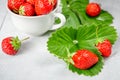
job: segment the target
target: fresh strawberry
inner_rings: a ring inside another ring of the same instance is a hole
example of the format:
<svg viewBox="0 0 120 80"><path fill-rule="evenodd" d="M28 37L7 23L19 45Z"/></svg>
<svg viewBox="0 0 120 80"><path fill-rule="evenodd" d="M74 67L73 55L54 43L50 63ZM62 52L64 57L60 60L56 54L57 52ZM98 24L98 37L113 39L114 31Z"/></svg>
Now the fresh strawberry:
<svg viewBox="0 0 120 80"><path fill-rule="evenodd" d="M26 1L24 0L8 0L8 5L9 9L16 13L18 13L18 12L20 5L24 3Z"/></svg>
<svg viewBox="0 0 120 80"><path fill-rule="evenodd" d="M17 53L21 46L21 42L29 38L29 37L26 38L20 41L18 37L7 37L2 40L1 48L2 46L2 51L7 54L10 55L15 55Z"/></svg>
<svg viewBox="0 0 120 80"><path fill-rule="evenodd" d="M4 39L3 38L2 44L2 48L3 52L5 52L7 54L11 55L15 55L18 51L21 45L21 43L19 39L17 38L19 37L13 38L15 37L8 37Z"/></svg>
<svg viewBox="0 0 120 80"><path fill-rule="evenodd" d="M19 14L25 16L32 16L36 13L35 12L33 5L29 3L24 3L20 6L19 10Z"/></svg>
<svg viewBox="0 0 120 80"><path fill-rule="evenodd" d="M97 63L98 62L98 58L97 55L90 51L85 49L81 50L78 50L72 57L73 63L74 61L74 66L78 68L83 70L86 69L90 68L91 67Z"/></svg>
<svg viewBox="0 0 120 80"><path fill-rule="evenodd" d="M96 46L100 52L101 52L102 56L107 57L109 57L111 53L112 49L111 50L112 46L112 45L109 40L105 39L107 40L105 40L102 42L98 42L98 44Z"/></svg>
<svg viewBox="0 0 120 80"><path fill-rule="evenodd" d="M100 4L94 3L89 3L86 8L86 12L89 16L94 17L99 15L101 11L101 9L99 5Z"/></svg>
<svg viewBox="0 0 120 80"><path fill-rule="evenodd" d="M33 5L35 4L35 0L27 0L25 1Z"/></svg>
<svg viewBox="0 0 120 80"><path fill-rule="evenodd" d="M35 0L35 10L37 15L41 15L50 13L54 8L57 2L56 0Z"/></svg>

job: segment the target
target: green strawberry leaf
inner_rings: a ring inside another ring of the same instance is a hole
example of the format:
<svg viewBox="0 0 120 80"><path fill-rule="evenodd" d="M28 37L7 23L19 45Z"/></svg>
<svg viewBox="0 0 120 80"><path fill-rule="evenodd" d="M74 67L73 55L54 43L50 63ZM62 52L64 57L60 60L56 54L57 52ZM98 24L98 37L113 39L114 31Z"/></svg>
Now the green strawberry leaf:
<svg viewBox="0 0 120 80"><path fill-rule="evenodd" d="M76 9L73 10L77 13L79 18L80 18L81 22L81 24L87 24L88 25L93 23L100 24L101 23L108 24L108 25L113 23L113 18L111 14L110 14L106 11L102 10L100 14L101 15L99 15L95 17L91 17L87 15L85 10L79 9L74 10Z"/></svg>
<svg viewBox="0 0 120 80"><path fill-rule="evenodd" d="M52 53L60 58L65 59L63 58L68 58L67 53L66 47L67 49L68 47L68 49L74 46L76 48L78 48L74 45L73 41L76 37L76 32L77 30L71 28L67 29L63 28L65 29L60 29L56 32L53 32L52 36L49 38L48 45L48 50Z"/></svg>
<svg viewBox="0 0 120 80"><path fill-rule="evenodd" d="M76 28L68 27L64 27L60 29L59 29L55 32L53 32L47 43L48 45L47 44L48 50L49 50L51 54L53 54L59 58L64 60L66 63L66 59L68 59L68 50L67 52L66 48L69 49L69 50L71 54L75 52L80 49L87 49L92 51L96 54L97 54L99 58L99 62L94 66L91 68L87 70L81 70L76 68L72 65L68 63L69 65L69 69L74 72L77 72L79 74L83 74L88 76L88 75L90 76L97 75L101 70L103 66L103 60L96 48L95 45L97 39L106 39L110 40L113 45L114 43L115 42L117 38L117 33L115 28L114 30L114 27L106 25L97 25L97 27L94 23L94 25L88 25L90 26L86 25L78 26L78 28L74 29Z"/></svg>
<svg viewBox="0 0 120 80"><path fill-rule="evenodd" d="M82 0L61 0L62 8L62 12L65 16L66 17L66 21L65 26L69 27L70 26L74 28L77 28L81 23L80 19L79 18L76 14L76 13L72 11L69 4L71 4L75 1L81 3L80 5L88 4L88 1L90 0L84 0L86 1ZM78 5L79 5L79 4L78 3ZM76 6L77 6L77 5L76 4Z"/></svg>
<svg viewBox="0 0 120 80"><path fill-rule="evenodd" d="M77 28L81 23L79 19L75 13L68 9L68 10L64 12L64 14L66 18L66 23L64 25L68 27L70 27ZM68 13L69 13L69 14L68 15Z"/></svg>
<svg viewBox="0 0 120 80"><path fill-rule="evenodd" d="M89 2L89 0L61 0L62 8L62 12L65 16L66 17L66 21L65 26L69 27L70 26L74 28L77 28L81 23L81 25L86 24L88 25L93 23L97 24L102 23L107 24L109 24L107 25L112 24L113 20L113 18L111 14L109 12L102 10L101 11L100 15L96 17L91 17L86 14L86 7Z"/></svg>

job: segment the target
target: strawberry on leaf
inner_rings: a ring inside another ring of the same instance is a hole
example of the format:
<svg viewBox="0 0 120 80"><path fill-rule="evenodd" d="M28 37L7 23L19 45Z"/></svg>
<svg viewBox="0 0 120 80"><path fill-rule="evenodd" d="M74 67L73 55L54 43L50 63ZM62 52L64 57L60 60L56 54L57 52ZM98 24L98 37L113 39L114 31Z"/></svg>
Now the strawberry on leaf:
<svg viewBox="0 0 120 80"><path fill-rule="evenodd" d="M78 50L72 57L72 59L74 63L73 65L78 68L82 70L84 70L90 68L98 62L98 58L96 54L86 49L80 49L82 50Z"/></svg>
<svg viewBox="0 0 120 80"><path fill-rule="evenodd" d="M88 69L84 69L76 68L73 64L69 63L68 65L70 65L68 67L70 71L71 69L71 71L80 75L82 75L82 74L86 76L94 76L100 73L102 69L104 64L103 61L103 57L100 55L99 54L97 50L92 50L92 52L96 53L97 56L99 60L98 61L98 62L89 68Z"/></svg>
<svg viewBox="0 0 120 80"><path fill-rule="evenodd" d="M89 3L86 8L86 12L89 16L94 17L99 15L101 11L100 5L97 3L92 3L94 2L90 3Z"/></svg>
<svg viewBox="0 0 120 80"><path fill-rule="evenodd" d="M70 26L74 28L75 28L79 27L77 26L81 24L82 25L87 24L87 25L95 23L96 25L101 23L104 24L104 23L110 25L108 24L112 24L113 20L113 16L108 12L102 9L101 10L101 11L99 15L95 17L91 17L86 14L86 7L89 3L89 0L61 0L62 6L62 12L65 16L66 17L66 21L65 26L68 27Z"/></svg>
<svg viewBox="0 0 120 80"><path fill-rule="evenodd" d="M47 43L48 45L47 44L48 50L49 50L51 54L53 54L59 58L64 60L66 62L67 62L66 59L67 60L69 56L67 55L69 55L67 50L66 49L66 48L69 49L70 53L71 54L77 51L78 50L82 49L86 49L91 51L97 55L99 59L99 62L98 60L97 64L90 68L86 70L81 70L75 67L70 63L66 63L70 65L68 66L71 71L76 72L79 74L83 74L89 76L97 75L101 70L103 66L103 59L100 53L95 46L96 41L97 39L96 34L96 30L97 28L97 32L99 39L109 39L112 45L113 44L114 44L117 39L117 33L115 28L114 27L103 24L102 24L98 26L94 25L84 25L80 26L77 28L76 29L71 27L70 28L66 27L64 27L60 29L55 32L53 32L51 37L49 39Z"/></svg>
<svg viewBox="0 0 120 80"><path fill-rule="evenodd" d="M101 41L103 42L98 42L96 46L101 53L103 55L101 56L108 57L111 55L112 49L112 45L110 41L106 39L107 40Z"/></svg>

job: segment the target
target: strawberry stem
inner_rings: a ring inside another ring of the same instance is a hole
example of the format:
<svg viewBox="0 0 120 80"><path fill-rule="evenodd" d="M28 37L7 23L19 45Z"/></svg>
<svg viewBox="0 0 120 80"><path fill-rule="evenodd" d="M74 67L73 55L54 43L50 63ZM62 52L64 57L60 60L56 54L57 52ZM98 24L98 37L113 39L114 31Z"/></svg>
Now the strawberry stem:
<svg viewBox="0 0 120 80"><path fill-rule="evenodd" d="M98 28L99 28L96 24L96 43L95 43L97 46L98 42L102 42L104 39L103 38L99 38L98 33Z"/></svg>
<svg viewBox="0 0 120 80"><path fill-rule="evenodd" d="M71 56L70 52L68 48L66 48L68 55L67 63L68 62L72 64L74 64L74 63L72 59L72 54Z"/></svg>
<svg viewBox="0 0 120 80"><path fill-rule="evenodd" d="M70 52L68 48L66 48L67 54L68 52L68 57L71 57Z"/></svg>
<svg viewBox="0 0 120 80"><path fill-rule="evenodd" d="M100 43L102 41L102 39L98 37L98 26L96 24L96 40L95 44L97 45L99 41Z"/></svg>
<svg viewBox="0 0 120 80"><path fill-rule="evenodd" d="M20 41L22 42L30 38L31 37L27 37L23 39Z"/></svg>

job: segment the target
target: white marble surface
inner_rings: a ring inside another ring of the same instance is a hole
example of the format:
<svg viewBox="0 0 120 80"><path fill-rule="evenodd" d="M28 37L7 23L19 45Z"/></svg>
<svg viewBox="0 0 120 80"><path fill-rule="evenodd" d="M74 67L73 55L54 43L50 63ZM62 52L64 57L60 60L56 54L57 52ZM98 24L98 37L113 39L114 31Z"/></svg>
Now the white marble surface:
<svg viewBox="0 0 120 80"><path fill-rule="evenodd" d="M0 28L1 28L3 24L7 13L5 7L6 3L5 5L6 1L7 0L0 0Z"/></svg>
<svg viewBox="0 0 120 80"><path fill-rule="evenodd" d="M66 68L66 64L61 60L60 60L52 55L47 51L46 43L51 33L52 32L49 32L42 36L32 36L22 33L18 31L12 23L11 21L10 14L9 15L6 11L6 0L0 0L0 44L2 40L2 39L8 36L14 36L18 35L21 39L27 36L31 37L30 38L30 39L24 42L19 52L16 56L9 56L3 53L0 46L0 80L119 80L120 72L120 44L120 37L117 41L113 47L113 51L111 57L105 60L105 63L104 68L103 68L101 73L99 73L99 75L92 77L87 77L82 75L78 75L74 73L73 73ZM120 35L120 15L120 10L119 6L120 4L120 0L95 0L97 1L101 4L102 8L103 8L108 11L113 15L114 19L114 25L118 32L118 35ZM90 0L92 1L94 0Z"/></svg>

